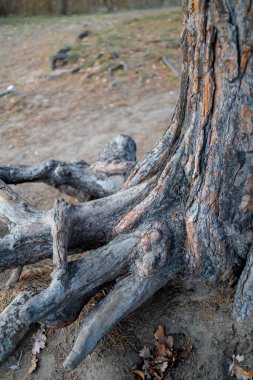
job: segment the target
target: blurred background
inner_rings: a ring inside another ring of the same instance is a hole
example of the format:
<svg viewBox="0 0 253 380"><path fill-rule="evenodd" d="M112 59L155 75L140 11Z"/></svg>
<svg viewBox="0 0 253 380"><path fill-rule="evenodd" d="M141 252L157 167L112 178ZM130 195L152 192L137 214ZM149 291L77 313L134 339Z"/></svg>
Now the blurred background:
<svg viewBox="0 0 253 380"><path fill-rule="evenodd" d="M33 15L44 14L75 14L99 11L109 11L127 9L137 9L154 8L164 6L171 6L180 5L180 0L0 0L0 15L17 14Z"/></svg>
<svg viewBox="0 0 253 380"><path fill-rule="evenodd" d="M0 0L11 12L8 17L0 17L1 66L0 73L0 137L2 144L0 151L0 165L20 163L28 164L37 163L51 158L67 161L83 159L91 163L96 161L98 152L110 139L119 133L125 133L134 138L137 144L138 159L156 143L168 127L177 100L181 61L180 37L182 21L181 7L173 6L164 6L165 2L160 1L161 7L154 7L155 1L152 1L152 8L147 8L151 1L141 2L114 1L114 11L107 12L104 2L90 1L90 5L100 7L101 11L88 13L70 14L82 6L85 10L86 1L68 1L67 7L68 15L58 15L57 7L62 5L63 1ZM142 9L119 9L119 7L136 6L142 4ZM54 15L43 14L51 3ZM50 191L48 195L50 199L56 196Z"/></svg>

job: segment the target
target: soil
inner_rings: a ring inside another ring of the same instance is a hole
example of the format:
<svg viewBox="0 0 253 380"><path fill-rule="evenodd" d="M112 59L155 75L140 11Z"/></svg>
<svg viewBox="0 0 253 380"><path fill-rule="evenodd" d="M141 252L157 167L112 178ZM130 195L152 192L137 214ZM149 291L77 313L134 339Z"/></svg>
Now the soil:
<svg viewBox="0 0 253 380"><path fill-rule="evenodd" d="M176 69L180 69L180 50L177 45L180 35L181 12L177 9L164 9L160 10L123 12L107 15L76 16L59 18L10 18L0 21L0 37L2 56L0 79L0 94L13 84L15 93L0 97L0 133L1 137L0 165L37 163L50 158L67 161L83 159L91 163L96 160L99 149L117 133L131 134L138 145L138 159L148 151L166 130L174 110L178 94L178 78L162 61L163 55L168 55ZM107 337L102 340L95 351L74 372L64 370L61 365L73 344L81 318L67 328L58 330L46 329L47 346L39 355L39 366L32 375L27 373L31 363L32 334L36 329L30 332L0 369L0 380L29 379L44 380L49 379L121 380L134 379L131 371L140 367L141 363L138 353L144 344L153 344L153 335L159 324L163 324L168 334L184 333L190 340L193 348L189 358L167 373L165 379L221 380L230 378L228 371L234 353L246 356L241 365L246 369L253 368L253 355L252 330L250 325L239 326L233 319L231 313L231 302L233 295L230 289L214 289L200 279L191 280L180 277L169 283L137 310L120 322ZM20 281L12 291L5 291L3 286L9 271L1 274L2 289L0 293L1 311L20 290L33 288L38 292L50 282L51 260L27 267ZM51 208L55 199L59 195L58 191L41 184L26 184L15 186L16 191L42 210ZM50 56L63 46L74 44L79 58L53 79L49 80L50 70ZM111 73L110 69L115 63L110 56L113 50L119 52L121 60L128 63L128 68ZM77 34L88 28L92 33L87 41L76 42ZM81 69L75 74L70 74L69 69L77 66ZM97 58L101 50L106 58L100 63ZM87 307L91 307L96 301L95 297ZM18 365L17 369L12 369L9 365Z"/></svg>

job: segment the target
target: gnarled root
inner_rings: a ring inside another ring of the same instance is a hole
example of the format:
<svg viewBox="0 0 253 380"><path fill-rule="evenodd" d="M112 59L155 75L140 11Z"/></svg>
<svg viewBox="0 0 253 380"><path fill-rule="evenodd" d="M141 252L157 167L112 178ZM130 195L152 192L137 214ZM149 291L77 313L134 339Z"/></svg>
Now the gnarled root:
<svg viewBox="0 0 253 380"><path fill-rule="evenodd" d="M43 182L57 188L62 192L75 197L80 201L85 201L89 199L101 198L116 193L123 184L130 170L136 164L136 145L133 139L128 136L122 135L118 135L102 149L99 155L99 160L91 166L84 161L78 161L69 163L52 160L48 160L38 165L29 166L19 165L0 167L0 179L8 184L17 184L25 182Z"/></svg>
<svg viewBox="0 0 253 380"><path fill-rule="evenodd" d="M47 212L42 211L30 205L26 202L11 189L0 180L0 219L7 223L10 232L0 240L0 270L14 268L36 262L52 256L53 244L51 232L51 228L54 223L54 211L50 210ZM140 200L144 199L147 194L152 187L152 181L148 182L105 198L84 203L72 205L69 211L68 217L71 222L71 226L68 236L68 253L74 253L100 246L109 240L107 239L112 233L114 227L126 212L137 204Z"/></svg>
<svg viewBox="0 0 253 380"><path fill-rule="evenodd" d="M253 245L252 243L248 254L248 258L245 266L241 275L238 283L234 301L234 306L233 310L234 316L238 322L242 322L252 316L253 312Z"/></svg>
<svg viewBox="0 0 253 380"><path fill-rule="evenodd" d="M23 266L18 266L18 267L12 270L8 280L5 287L7 291L8 290L14 287L15 285L19 280L23 270Z"/></svg>
<svg viewBox="0 0 253 380"><path fill-rule="evenodd" d="M140 305L180 270L181 266L179 258L173 256L170 252L170 244L169 233L164 233L164 228L157 223L152 223L148 228L144 226L136 231L119 236L105 246L89 252L81 258L66 265L66 261L57 259L59 255L58 248L54 249L54 261L57 268L53 275L53 280L48 289L35 296L24 305L20 313L22 319L26 325L39 321L52 325L61 326L72 322L78 315L83 305L89 300L91 296L108 283L116 282L109 294L101 301L95 307L84 319L74 347L64 364L65 368L74 368L94 349L98 342L120 319ZM54 247L61 247L65 245L60 243L61 235L54 236Z"/></svg>
<svg viewBox="0 0 253 380"><path fill-rule="evenodd" d="M33 296L33 292L25 292L18 295L8 306L0 315L0 363L7 358L8 354L12 352L18 343L28 331L29 327L20 317L19 313L23 305Z"/></svg>

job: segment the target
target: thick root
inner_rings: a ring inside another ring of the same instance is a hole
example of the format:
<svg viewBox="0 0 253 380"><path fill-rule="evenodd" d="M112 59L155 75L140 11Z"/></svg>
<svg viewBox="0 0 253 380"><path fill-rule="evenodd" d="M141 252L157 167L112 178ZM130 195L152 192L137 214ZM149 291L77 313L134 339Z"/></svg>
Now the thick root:
<svg viewBox="0 0 253 380"><path fill-rule="evenodd" d="M181 263L179 258L169 254L170 243L169 234L164 234L158 223L154 223L148 230L142 229L126 235L122 235L105 246L88 253L82 258L68 264L65 271L60 272L61 276L54 276L50 287L27 302L19 314L26 325L36 322L42 322L52 325L61 326L71 323L78 315L83 305L100 289L106 284L118 280L110 292L85 318L76 342L70 355L65 362L64 366L68 368L74 368L94 349L98 342L122 317L135 309L160 288L181 269ZM59 235L54 235L54 240L58 241Z"/></svg>
<svg viewBox="0 0 253 380"><path fill-rule="evenodd" d="M252 316L253 312L253 244L251 244L251 248L248 254L247 262L241 275L238 283L234 301L234 305L233 312L235 318L238 322L242 322Z"/></svg>
<svg viewBox="0 0 253 380"><path fill-rule="evenodd" d="M6 290L8 290L14 287L15 285L19 280L23 270L23 266L18 266L18 267L14 269L11 271L9 279L8 279L5 288L6 286Z"/></svg>
<svg viewBox="0 0 253 380"><path fill-rule="evenodd" d="M163 286L164 286L169 279L174 276L179 269L178 264L174 265L172 264L165 269L161 269L157 272L152 272L146 275L137 268L134 273L118 281L114 287L106 297L96 305L92 311L84 318L75 343L71 352L63 364L64 368L74 369L89 354L93 351L98 343L113 327L118 321L138 307Z"/></svg>
<svg viewBox="0 0 253 380"><path fill-rule="evenodd" d="M118 277L124 274L131 261L132 253L137 247L139 240L136 236L126 236L128 237L113 241L107 245L96 250L88 253L82 258L68 264L67 268L63 276L54 278L49 287L44 291L31 299L22 309L22 319L28 324L37 321L41 321L47 318L48 314L58 313L58 309L63 306L69 300L73 301L78 298L87 295L90 297L104 284L112 281Z"/></svg>
<svg viewBox="0 0 253 380"><path fill-rule="evenodd" d="M33 292L24 292L17 296L0 315L0 362L6 359L7 356L14 350L18 343L28 331L29 327L20 317L19 313L23 305L33 296Z"/></svg>
<svg viewBox="0 0 253 380"><path fill-rule="evenodd" d="M136 146L134 141L129 136L119 135L105 146L99 154L99 159L94 165L90 165L84 161L79 161L68 163L53 160L49 160L38 165L29 166L21 165L0 167L0 179L9 184L17 184L25 182L43 182L57 188L62 192L75 197L80 201L85 201L89 199L101 198L116 193L121 187L130 171L136 163Z"/></svg>
<svg viewBox="0 0 253 380"><path fill-rule="evenodd" d="M0 219L8 224L9 233L0 240L0 270L14 268L36 262L52 256L53 246L51 231L54 220L54 210L44 212L30 205L26 202L1 181L0 198ZM136 205L142 198L143 200L153 186L153 182L150 181L138 186L102 199L92 201L71 206L68 217L71 221L71 227L68 236L68 253L75 253L94 248L100 246L108 241L108 237L112 235L114 227L126 212Z"/></svg>

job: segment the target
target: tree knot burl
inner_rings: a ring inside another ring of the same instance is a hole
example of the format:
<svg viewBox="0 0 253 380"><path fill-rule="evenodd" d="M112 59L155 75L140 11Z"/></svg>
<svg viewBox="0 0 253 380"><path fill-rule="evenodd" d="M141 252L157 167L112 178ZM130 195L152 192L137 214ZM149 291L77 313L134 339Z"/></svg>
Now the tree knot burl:
<svg viewBox="0 0 253 380"><path fill-rule="evenodd" d="M136 262L136 264L139 274L143 276L149 276L154 273L160 270L166 263L170 246L170 239L168 239L168 234L165 235L161 228L156 227L152 227L149 231L144 233L142 237L139 245L142 256Z"/></svg>

